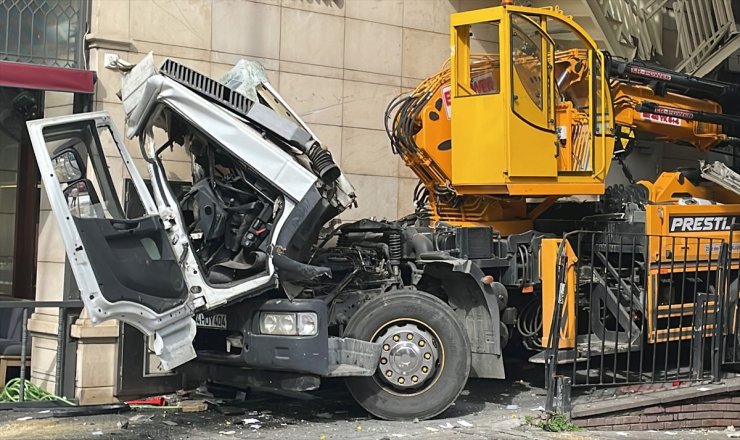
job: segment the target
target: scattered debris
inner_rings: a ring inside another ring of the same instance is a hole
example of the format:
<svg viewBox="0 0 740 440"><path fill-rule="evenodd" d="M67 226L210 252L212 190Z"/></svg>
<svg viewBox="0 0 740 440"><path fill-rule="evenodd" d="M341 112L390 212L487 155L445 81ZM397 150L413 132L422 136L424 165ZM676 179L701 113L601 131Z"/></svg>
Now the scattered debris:
<svg viewBox="0 0 740 440"><path fill-rule="evenodd" d="M22 417L15 419L18 421L25 421L30 420L34 417L28 416L24 416L26 417Z"/></svg>
<svg viewBox="0 0 740 440"><path fill-rule="evenodd" d="M120 429L128 429L129 427L129 420L123 420L117 422L117 428Z"/></svg>
<svg viewBox="0 0 740 440"><path fill-rule="evenodd" d="M451 422L447 422L447 423L443 425L438 425L441 427L439 428L448 429L453 429L454 427L455 426L450 423Z"/></svg>
<svg viewBox="0 0 740 440"><path fill-rule="evenodd" d="M515 410L519 409L519 406L515 404L508 404L505 409L510 410Z"/></svg>
<svg viewBox="0 0 740 440"><path fill-rule="evenodd" d="M140 414L130 417L128 421L134 423L144 423L151 422L154 416L153 414Z"/></svg>
<svg viewBox="0 0 740 440"><path fill-rule="evenodd" d="M458 420L457 422L460 426L467 427L473 427L474 425L464 420Z"/></svg>
<svg viewBox="0 0 740 440"><path fill-rule="evenodd" d="M435 428L431 427L425 427L425 429L431 432L438 432L439 430Z"/></svg>
<svg viewBox="0 0 740 440"><path fill-rule="evenodd" d="M216 410L220 413L224 415L240 415L245 413L247 411L243 408L242 408L234 406L216 406Z"/></svg>
<svg viewBox="0 0 740 440"><path fill-rule="evenodd" d="M167 402L164 396L155 396L141 399L137 399L126 401L129 405L150 406L166 406Z"/></svg>
<svg viewBox="0 0 740 440"><path fill-rule="evenodd" d="M205 401L199 400L192 400L188 401L184 401L180 403L180 407L183 412L202 412L208 410L208 405Z"/></svg>
<svg viewBox="0 0 740 440"><path fill-rule="evenodd" d="M250 425L260 423L260 420L259 420L255 418L247 418L249 419L244 419L240 422L244 425Z"/></svg>
<svg viewBox="0 0 740 440"><path fill-rule="evenodd" d="M178 426L178 423L174 422L175 421L164 420L163 423L169 426Z"/></svg>
<svg viewBox="0 0 740 440"><path fill-rule="evenodd" d="M235 434L236 431L230 430L228 431L219 431L219 434L222 435L231 435Z"/></svg>
<svg viewBox="0 0 740 440"><path fill-rule="evenodd" d="M545 408L542 406L537 406L539 407L531 408L530 411L545 411Z"/></svg>
<svg viewBox="0 0 740 440"><path fill-rule="evenodd" d="M463 396L468 396L470 393L470 391L466 389L461 392L462 397Z"/></svg>
<svg viewBox="0 0 740 440"><path fill-rule="evenodd" d="M102 436L103 434L103 432L99 430L97 431L93 431L91 434L94 436Z"/></svg>
<svg viewBox="0 0 740 440"><path fill-rule="evenodd" d="M254 424L249 426L251 429L256 430L260 429L263 426L259 424Z"/></svg>

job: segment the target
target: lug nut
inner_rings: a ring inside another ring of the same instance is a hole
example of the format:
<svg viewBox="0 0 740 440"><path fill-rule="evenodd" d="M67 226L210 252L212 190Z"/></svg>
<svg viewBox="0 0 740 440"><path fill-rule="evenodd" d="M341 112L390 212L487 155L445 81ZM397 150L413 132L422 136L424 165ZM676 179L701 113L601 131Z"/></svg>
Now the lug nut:
<svg viewBox="0 0 740 440"><path fill-rule="evenodd" d="M413 340L413 334L409 333L408 335L407 333L407 339L409 340Z"/></svg>
<svg viewBox="0 0 740 440"><path fill-rule="evenodd" d="M419 347L424 347L426 344L424 340L420 340L418 343Z"/></svg>
<svg viewBox="0 0 740 440"><path fill-rule="evenodd" d="M412 376L411 380L415 383L418 382L418 377L416 376Z"/></svg>
<svg viewBox="0 0 740 440"><path fill-rule="evenodd" d="M424 353L424 359L428 360L431 359L431 354L427 352L428 353Z"/></svg>
<svg viewBox="0 0 740 440"><path fill-rule="evenodd" d="M387 351L391 348L390 347L388 344L384 344L383 346L383 350L386 351Z"/></svg>
<svg viewBox="0 0 740 440"><path fill-rule="evenodd" d="M385 358L381 358L380 361L381 364L383 365L387 364L388 360Z"/></svg>
<svg viewBox="0 0 740 440"><path fill-rule="evenodd" d="M429 369L427 366L422 366L421 371L424 373L428 373Z"/></svg>
<svg viewBox="0 0 740 440"><path fill-rule="evenodd" d="M392 371L388 370L389 371L385 371L387 372L385 373L387 377L391 377L392 375Z"/></svg>
<svg viewBox="0 0 740 440"><path fill-rule="evenodd" d="M406 381L405 380L403 377L399 377L398 379L398 383L401 384L402 384Z"/></svg>
<svg viewBox="0 0 740 440"><path fill-rule="evenodd" d="M394 335L393 338L394 341L396 342L400 341L400 336L398 335Z"/></svg>

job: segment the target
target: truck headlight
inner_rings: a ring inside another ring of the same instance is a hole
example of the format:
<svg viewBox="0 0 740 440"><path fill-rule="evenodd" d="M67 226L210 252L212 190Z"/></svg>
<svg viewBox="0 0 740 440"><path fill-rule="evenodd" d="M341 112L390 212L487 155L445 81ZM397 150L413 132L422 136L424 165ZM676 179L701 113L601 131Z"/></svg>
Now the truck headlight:
<svg viewBox="0 0 740 440"><path fill-rule="evenodd" d="M316 313L309 312L297 313L297 317L298 325L297 323L298 334L301 336L312 336L318 334L318 319Z"/></svg>
<svg viewBox="0 0 740 440"><path fill-rule="evenodd" d="M318 332L318 318L316 313L310 312L289 313L271 312L262 312L260 318L260 333L270 335L303 336L315 336Z"/></svg>

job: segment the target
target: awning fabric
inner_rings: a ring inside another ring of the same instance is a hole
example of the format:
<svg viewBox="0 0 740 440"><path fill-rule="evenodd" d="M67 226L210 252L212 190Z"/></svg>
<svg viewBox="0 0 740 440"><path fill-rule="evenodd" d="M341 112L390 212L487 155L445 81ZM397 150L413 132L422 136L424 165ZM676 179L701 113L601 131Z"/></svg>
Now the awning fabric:
<svg viewBox="0 0 740 440"><path fill-rule="evenodd" d="M0 61L0 87L9 87L78 93L94 93L94 72L92 71L13 62Z"/></svg>

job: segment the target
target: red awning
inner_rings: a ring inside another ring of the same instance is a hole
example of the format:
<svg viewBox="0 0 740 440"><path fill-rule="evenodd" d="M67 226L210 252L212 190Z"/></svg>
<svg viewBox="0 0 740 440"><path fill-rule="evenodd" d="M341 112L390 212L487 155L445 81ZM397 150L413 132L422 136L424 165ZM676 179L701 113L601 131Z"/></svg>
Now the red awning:
<svg viewBox="0 0 740 440"><path fill-rule="evenodd" d="M78 93L94 93L94 72L85 70L55 67L31 64L0 61L0 86L9 87Z"/></svg>

